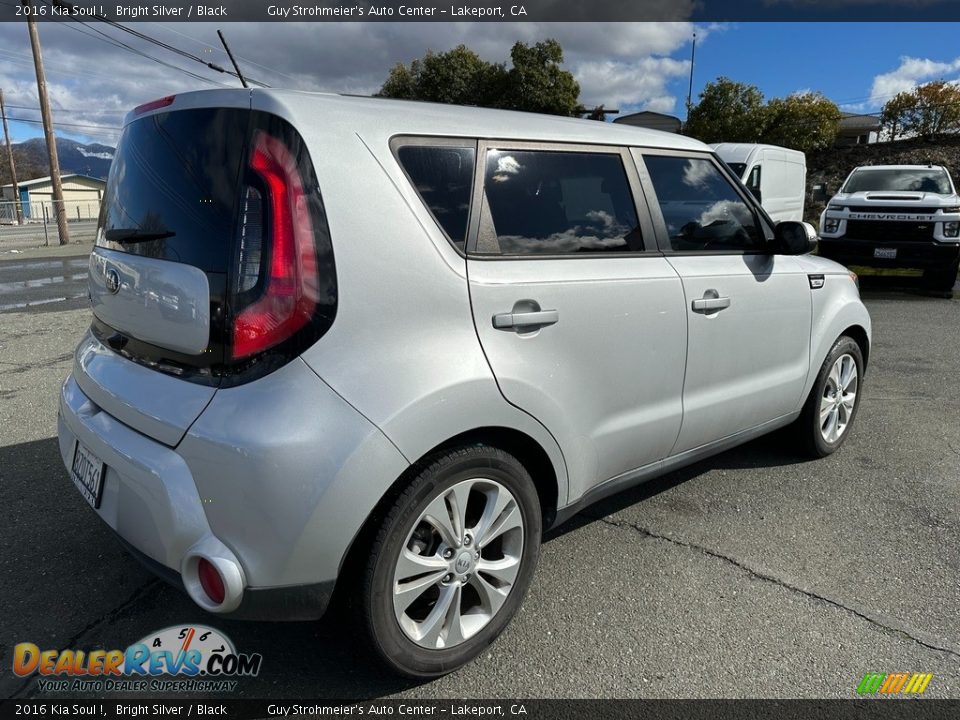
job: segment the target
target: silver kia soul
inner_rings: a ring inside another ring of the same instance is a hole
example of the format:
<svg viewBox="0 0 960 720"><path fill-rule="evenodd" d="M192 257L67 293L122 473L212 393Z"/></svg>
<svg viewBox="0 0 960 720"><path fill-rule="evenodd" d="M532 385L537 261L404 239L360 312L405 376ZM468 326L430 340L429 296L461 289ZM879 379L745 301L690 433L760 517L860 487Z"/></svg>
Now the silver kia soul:
<svg viewBox="0 0 960 720"><path fill-rule="evenodd" d="M333 594L348 596L374 651L397 672L420 677L440 675L468 662L494 641L516 612L532 580L543 533L597 499L784 426L815 456L829 455L843 443L856 416L870 344L870 320L851 273L835 263L809 255L815 234L802 222L773 223L708 146L681 136L581 120L471 108L256 89L207 91L167 97L139 107L128 116L110 173L89 274L93 317L60 396L59 451L79 492L133 553L211 613L261 619L311 619L323 614Z"/></svg>

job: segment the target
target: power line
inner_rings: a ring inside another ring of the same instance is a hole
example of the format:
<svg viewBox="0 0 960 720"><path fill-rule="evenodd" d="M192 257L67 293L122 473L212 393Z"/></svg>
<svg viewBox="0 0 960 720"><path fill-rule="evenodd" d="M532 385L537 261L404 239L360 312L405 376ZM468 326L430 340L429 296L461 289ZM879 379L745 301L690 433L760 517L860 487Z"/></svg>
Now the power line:
<svg viewBox="0 0 960 720"><path fill-rule="evenodd" d="M88 109L71 109L54 107L54 109L60 112L77 113L104 113L125 114L130 111L124 109L119 109L111 110L99 108L95 110ZM18 105L12 104L7 104L6 107L10 108L39 111L39 106Z"/></svg>
<svg viewBox="0 0 960 720"><path fill-rule="evenodd" d="M139 31L119 23L96 13L93 17L102 22L106 23L115 28L163 48L169 51L203 65L218 72L239 78L238 74L226 69L215 63L207 61L194 54L176 47L170 44ZM67 0L48 0L53 4L70 10L72 16L74 6ZM248 82L264 87L270 87L264 83L247 77Z"/></svg>
<svg viewBox="0 0 960 720"><path fill-rule="evenodd" d="M263 64L241 55L236 54L237 58L244 61L247 64L255 66L279 76L296 82L299 79L289 74L280 71L272 67ZM158 27L162 29L180 36L192 42L218 52L223 52L222 48L217 47L163 24L157 23Z"/></svg>

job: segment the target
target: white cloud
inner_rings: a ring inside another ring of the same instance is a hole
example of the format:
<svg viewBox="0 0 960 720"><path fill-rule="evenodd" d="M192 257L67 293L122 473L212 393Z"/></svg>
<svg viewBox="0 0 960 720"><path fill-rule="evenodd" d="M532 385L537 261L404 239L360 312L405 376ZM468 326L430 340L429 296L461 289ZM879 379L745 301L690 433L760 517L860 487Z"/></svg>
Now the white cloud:
<svg viewBox="0 0 960 720"><path fill-rule="evenodd" d="M901 92L908 92L920 84L941 78L955 81L957 74L960 70L960 57L947 62L905 56L900 58L900 65L895 70L875 76L872 85L869 103L875 107L881 106L893 96Z"/></svg>
<svg viewBox="0 0 960 720"><path fill-rule="evenodd" d="M379 88L392 65L420 57L429 49L443 52L463 42L489 61L508 61L510 48L516 40L529 43L555 37L564 48L565 66L579 79L583 103L672 112L679 102L669 85L689 73L689 60L671 57L686 55L694 30L699 44L727 27L721 24L697 26L687 22L657 23L395 23L231 23L225 32L245 74L273 85L308 90L370 94ZM40 27L52 104L60 135L83 135L106 142L114 142L125 112L138 104L168 94L225 84L236 87L236 81L105 25L96 28L152 56L207 78L204 82L110 44L87 27L64 23L44 23ZM4 23L0 25L0 82L7 104L25 107L11 109L11 116L33 120L39 119L37 94L26 28L20 24ZM174 27L140 22L130 26L223 66L229 65L217 39L215 24L181 24ZM93 126L88 128L69 128L66 123ZM693 0L680 0L679 6L692 6Z"/></svg>

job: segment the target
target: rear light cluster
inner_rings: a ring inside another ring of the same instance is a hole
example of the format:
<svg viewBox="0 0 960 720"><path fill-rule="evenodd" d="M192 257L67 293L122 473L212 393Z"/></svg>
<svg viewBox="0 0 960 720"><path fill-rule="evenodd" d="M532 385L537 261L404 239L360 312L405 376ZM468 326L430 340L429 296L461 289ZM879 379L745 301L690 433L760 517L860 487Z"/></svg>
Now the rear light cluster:
<svg viewBox="0 0 960 720"><path fill-rule="evenodd" d="M299 138L292 129L274 122L269 130L259 129L253 132L245 173L246 179L239 202L231 319L228 330L229 342L228 360L234 363L250 360L271 349L286 346L302 332L315 340L331 323L336 301L331 249L313 171Z"/></svg>

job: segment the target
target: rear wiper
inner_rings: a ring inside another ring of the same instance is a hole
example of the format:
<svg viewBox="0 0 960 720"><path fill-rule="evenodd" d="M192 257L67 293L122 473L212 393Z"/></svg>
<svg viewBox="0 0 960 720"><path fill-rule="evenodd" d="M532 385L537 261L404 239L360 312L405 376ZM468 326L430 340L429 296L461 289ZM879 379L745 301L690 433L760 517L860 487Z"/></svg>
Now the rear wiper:
<svg viewBox="0 0 960 720"><path fill-rule="evenodd" d="M141 242L168 238L177 235L172 231L144 231L134 228L114 228L105 231L104 236L107 241L120 243L120 244Z"/></svg>

